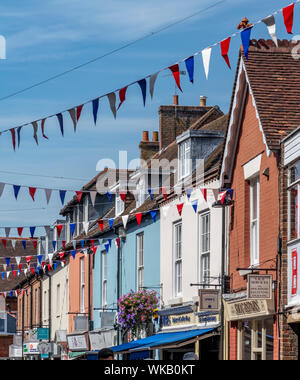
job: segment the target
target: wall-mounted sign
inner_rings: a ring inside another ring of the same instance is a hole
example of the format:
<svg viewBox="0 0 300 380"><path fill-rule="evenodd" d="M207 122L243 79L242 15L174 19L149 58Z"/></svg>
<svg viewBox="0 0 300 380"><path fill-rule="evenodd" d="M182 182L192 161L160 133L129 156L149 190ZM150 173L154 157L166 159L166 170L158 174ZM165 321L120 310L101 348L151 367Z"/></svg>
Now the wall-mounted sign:
<svg viewBox="0 0 300 380"><path fill-rule="evenodd" d="M40 340L49 340L49 328L38 328L37 331L37 339Z"/></svg>
<svg viewBox="0 0 300 380"><path fill-rule="evenodd" d="M176 315L161 316L161 323L163 327L170 327L174 326L185 325L194 324L195 322L195 314L193 313L188 313L190 314Z"/></svg>
<svg viewBox="0 0 300 380"><path fill-rule="evenodd" d="M24 352L24 355L39 355L40 353L38 347L39 342L31 342L33 343L28 343L24 344L23 348Z"/></svg>
<svg viewBox="0 0 300 380"><path fill-rule="evenodd" d="M225 309L226 313L226 317L227 321L247 320L269 316L274 314L274 302L271 300L242 300L235 302L224 302Z"/></svg>
<svg viewBox="0 0 300 380"><path fill-rule="evenodd" d="M256 299L271 300L272 298L272 291L273 277L270 275L256 275L250 274L246 277L248 277L248 299L249 299L258 300Z"/></svg>
<svg viewBox="0 0 300 380"><path fill-rule="evenodd" d="M218 290L200 289L199 292L200 311L218 311L220 307L220 291Z"/></svg>
<svg viewBox="0 0 300 380"><path fill-rule="evenodd" d="M300 274L300 242L298 241L288 247L288 306L292 307L300 305L300 286L299 282Z"/></svg>
<svg viewBox="0 0 300 380"><path fill-rule="evenodd" d="M68 335L67 338L68 346L71 351L83 351L88 349L87 344L87 340L85 335Z"/></svg>

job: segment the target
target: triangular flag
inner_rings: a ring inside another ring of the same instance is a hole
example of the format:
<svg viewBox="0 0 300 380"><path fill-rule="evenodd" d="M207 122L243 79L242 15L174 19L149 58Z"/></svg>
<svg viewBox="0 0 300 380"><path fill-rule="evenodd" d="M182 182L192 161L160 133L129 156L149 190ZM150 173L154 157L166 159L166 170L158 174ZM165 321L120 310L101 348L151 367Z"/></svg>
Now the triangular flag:
<svg viewBox="0 0 300 380"><path fill-rule="evenodd" d="M18 227L17 229L19 237L21 237L23 231L23 227Z"/></svg>
<svg viewBox="0 0 300 380"><path fill-rule="evenodd" d="M95 205L97 193L96 191L91 191L90 194L91 202L94 208Z"/></svg>
<svg viewBox="0 0 300 380"><path fill-rule="evenodd" d="M30 264L31 260L32 257L30 256L26 256L26 261L28 265Z"/></svg>
<svg viewBox="0 0 300 380"><path fill-rule="evenodd" d="M116 244L117 248L120 248L120 245L121 239L119 238L116 239Z"/></svg>
<svg viewBox="0 0 300 380"><path fill-rule="evenodd" d="M165 200L167 201L168 199L167 192L165 188L163 187L162 186L161 191L163 195Z"/></svg>
<svg viewBox="0 0 300 380"><path fill-rule="evenodd" d="M99 106L99 98L96 99L95 98L92 102L93 108L93 112L94 122L96 126L97 120L97 118Z"/></svg>
<svg viewBox="0 0 300 380"><path fill-rule="evenodd" d="M203 63L206 77L208 80L208 78L210 63L212 48L207 48L202 51L202 55Z"/></svg>
<svg viewBox="0 0 300 380"><path fill-rule="evenodd" d="M7 240L6 239L2 239L2 243L4 248L6 249L7 247Z"/></svg>
<svg viewBox="0 0 300 380"><path fill-rule="evenodd" d="M103 232L104 228L104 224L103 220L99 220L98 223L99 226L102 232Z"/></svg>
<svg viewBox="0 0 300 380"><path fill-rule="evenodd" d="M119 194L122 201L125 202L127 193L125 192L120 192L120 194Z"/></svg>
<svg viewBox="0 0 300 380"><path fill-rule="evenodd" d="M186 193L188 200L190 200L191 194L193 190L194 189L188 188L186 189Z"/></svg>
<svg viewBox="0 0 300 380"><path fill-rule="evenodd" d="M153 99L154 89L157 78L159 74L159 72L156 73L152 75L151 74L150 81L150 91L151 99Z"/></svg>
<svg viewBox="0 0 300 380"><path fill-rule="evenodd" d="M153 189L148 189L148 191L150 198L153 203L154 200L154 196L152 190Z"/></svg>
<svg viewBox="0 0 300 380"><path fill-rule="evenodd" d="M2 195L5 187L5 183L0 182L0 198Z"/></svg>
<svg viewBox="0 0 300 380"><path fill-rule="evenodd" d="M82 110L84 106L85 105L81 105L76 108L76 112L77 124L79 120L82 112Z"/></svg>
<svg viewBox="0 0 300 380"><path fill-rule="evenodd" d="M294 19L294 8L295 4L294 3L284 8L283 9L283 13L284 21L286 28L287 32L290 34L292 34L293 23Z"/></svg>
<svg viewBox="0 0 300 380"><path fill-rule="evenodd" d="M106 192L106 195L110 203L111 202L112 202L113 197L112 193L108 192Z"/></svg>
<svg viewBox="0 0 300 380"><path fill-rule="evenodd" d="M31 237L34 238L35 230L36 232L36 227L31 227L29 228Z"/></svg>
<svg viewBox="0 0 300 380"><path fill-rule="evenodd" d="M34 131L34 136L33 134L34 140L35 140L37 145L38 145L38 136L37 138L38 125L36 121L34 122L32 122L33 129Z"/></svg>
<svg viewBox="0 0 300 380"><path fill-rule="evenodd" d="M5 234L7 238L9 237L11 228L9 227L5 227Z"/></svg>
<svg viewBox="0 0 300 380"><path fill-rule="evenodd" d="M64 258L65 252L60 252L59 255L61 260Z"/></svg>
<svg viewBox="0 0 300 380"><path fill-rule="evenodd" d="M141 89L142 93L144 106L146 105L146 98L147 84L146 79L141 79L143 80L138 81L138 83Z"/></svg>
<svg viewBox="0 0 300 380"><path fill-rule="evenodd" d="M126 229L127 224L129 216L127 215L123 216L122 215L122 220L124 228Z"/></svg>
<svg viewBox="0 0 300 380"><path fill-rule="evenodd" d="M58 119L59 123L62 136L64 136L64 128L63 117L62 113L60 113L56 115Z"/></svg>
<svg viewBox="0 0 300 380"><path fill-rule="evenodd" d="M82 250L83 248L84 250L85 241L86 240L81 240L80 242Z"/></svg>
<svg viewBox="0 0 300 380"><path fill-rule="evenodd" d="M30 195L34 202L35 200L34 196L35 198L36 188L32 187L29 187L29 191Z"/></svg>
<svg viewBox="0 0 300 380"><path fill-rule="evenodd" d="M33 240L33 246L36 251L37 248L37 242L38 244L37 240Z"/></svg>
<svg viewBox="0 0 300 380"><path fill-rule="evenodd" d="M221 54L228 66L231 70L231 67L228 55L229 51L230 44L231 40L231 37L230 37L222 41L221 42L220 44L221 48Z"/></svg>
<svg viewBox="0 0 300 380"><path fill-rule="evenodd" d="M143 215L143 213L138 213L134 216L136 216L136 219L140 227L142 219Z"/></svg>
<svg viewBox="0 0 300 380"><path fill-rule="evenodd" d="M174 78L178 88L179 88L182 93L182 91L180 83L180 71L179 66L180 65L176 64L170 67L169 68L173 74Z"/></svg>
<svg viewBox="0 0 300 380"><path fill-rule="evenodd" d="M78 241L74 240L72 242L73 245L73 249L76 250L77 246L77 242Z"/></svg>
<svg viewBox="0 0 300 380"><path fill-rule="evenodd" d="M71 119L73 123L74 128L74 132L76 132L77 124L76 112L75 108L71 108L73 109L69 109L68 111L70 115Z"/></svg>
<svg viewBox="0 0 300 380"><path fill-rule="evenodd" d="M233 200L233 198L234 190L232 189L228 189L227 191L229 195L231 200Z"/></svg>
<svg viewBox="0 0 300 380"><path fill-rule="evenodd" d="M12 140L13 148L15 152L16 145L15 130L13 127L12 129L10 129Z"/></svg>
<svg viewBox="0 0 300 380"><path fill-rule="evenodd" d="M76 191L76 195L77 197L78 203L80 203L82 198L83 192L79 191Z"/></svg>
<svg viewBox="0 0 300 380"><path fill-rule="evenodd" d="M40 265L41 265L42 261L43 255L38 255L37 258Z"/></svg>
<svg viewBox="0 0 300 380"><path fill-rule="evenodd" d="M107 253L109 253L109 249L110 247L109 243L107 244L105 244L105 248Z"/></svg>
<svg viewBox="0 0 300 380"><path fill-rule="evenodd" d="M49 261L52 265L52 262L54 254L48 254Z"/></svg>
<svg viewBox="0 0 300 380"><path fill-rule="evenodd" d="M192 200L192 206L195 212L196 213L197 213L198 205L198 200L194 200L193 202Z"/></svg>
<svg viewBox="0 0 300 380"><path fill-rule="evenodd" d="M63 226L61 223L60 225L56 225L56 227L58 238L60 238Z"/></svg>
<svg viewBox="0 0 300 380"><path fill-rule="evenodd" d="M225 191L224 191L220 193L219 192L219 197L218 197L222 204L224 204L224 202L226 198L227 194L227 190Z"/></svg>
<svg viewBox="0 0 300 380"><path fill-rule="evenodd" d="M47 204L49 204L51 198L52 190L53 189L45 189L45 192Z"/></svg>
<svg viewBox="0 0 300 380"><path fill-rule="evenodd" d="M158 211L153 210L155 211L150 211L151 216L154 222L156 222L157 212Z"/></svg>
<svg viewBox="0 0 300 380"><path fill-rule="evenodd" d="M189 76L189 78L191 83L194 83L194 56L190 56L192 57L187 58L185 61L186 66Z"/></svg>
<svg viewBox="0 0 300 380"><path fill-rule="evenodd" d="M18 145L18 149L20 147L21 137L21 133L22 127L18 127L17 129L17 133Z"/></svg>
<svg viewBox="0 0 300 380"><path fill-rule="evenodd" d="M121 106L124 102L126 100L126 96L127 88L129 87L124 87L126 88L122 88L119 92L120 103L118 107L118 111L119 110Z"/></svg>
<svg viewBox="0 0 300 380"><path fill-rule="evenodd" d="M272 38L276 46L278 47L278 42L276 34L276 24L274 15L270 15L270 16L262 20L266 26L270 35Z"/></svg>
<svg viewBox="0 0 300 380"><path fill-rule="evenodd" d="M76 223L71 223L70 226L70 230L72 238L75 232L76 227Z"/></svg>
<svg viewBox="0 0 300 380"><path fill-rule="evenodd" d="M217 202L219 193L219 190L217 189L212 189L213 195L215 199L215 202Z"/></svg>
<svg viewBox="0 0 300 380"><path fill-rule="evenodd" d="M15 251L16 244L16 240L14 239L11 240L12 247Z"/></svg>
<svg viewBox="0 0 300 380"><path fill-rule="evenodd" d="M66 249L66 241L63 240L62 243L63 248Z"/></svg>
<svg viewBox="0 0 300 380"><path fill-rule="evenodd" d="M11 259L9 258L5 258L6 264L8 268L10 264L10 262Z"/></svg>
<svg viewBox="0 0 300 380"><path fill-rule="evenodd" d="M27 247L26 241L24 240L22 240L22 244L25 251Z"/></svg>
<svg viewBox="0 0 300 380"><path fill-rule="evenodd" d="M74 260L77 252L76 251L76 250L72 250L71 253L71 254L73 258Z"/></svg>
<svg viewBox="0 0 300 380"><path fill-rule="evenodd" d="M54 251L56 250L56 244L57 242L56 241L52 241L52 243Z"/></svg>
<svg viewBox="0 0 300 380"><path fill-rule="evenodd" d="M62 204L63 205L65 200L66 192L65 190L61 190L59 191L60 197Z"/></svg>
<svg viewBox="0 0 300 380"><path fill-rule="evenodd" d="M16 201L17 200L19 192L21 187L18 185L13 185L14 193Z"/></svg>
<svg viewBox="0 0 300 380"><path fill-rule="evenodd" d="M107 95L109 101L110 107L111 110L113 114L115 119L116 119L117 114L116 105L116 94L113 92Z"/></svg>
<svg viewBox="0 0 300 380"><path fill-rule="evenodd" d="M178 212L181 217L182 215L182 214L184 203L180 203L182 204L178 204L177 207Z"/></svg>
<svg viewBox="0 0 300 380"><path fill-rule="evenodd" d="M205 200L207 203L207 189L203 188L200 189Z"/></svg>
<svg viewBox="0 0 300 380"><path fill-rule="evenodd" d="M88 234L89 224L89 222L83 222L83 227L85 234Z"/></svg>
<svg viewBox="0 0 300 380"><path fill-rule="evenodd" d="M96 246L95 245L92 249L93 251L93 255L95 255L97 251L98 247Z"/></svg>
<svg viewBox="0 0 300 380"><path fill-rule="evenodd" d="M114 220L116 219L112 218L110 219L109 220L109 228L111 229L114 223Z"/></svg>
<svg viewBox="0 0 300 380"><path fill-rule="evenodd" d="M41 126L42 134L45 139L49 139L48 138L45 134L45 124L46 118L44 118L41 122Z"/></svg>
<svg viewBox="0 0 300 380"><path fill-rule="evenodd" d="M253 27L249 27L241 32L241 36L244 52L246 58L248 61L248 53L250 42L251 35L251 31Z"/></svg>

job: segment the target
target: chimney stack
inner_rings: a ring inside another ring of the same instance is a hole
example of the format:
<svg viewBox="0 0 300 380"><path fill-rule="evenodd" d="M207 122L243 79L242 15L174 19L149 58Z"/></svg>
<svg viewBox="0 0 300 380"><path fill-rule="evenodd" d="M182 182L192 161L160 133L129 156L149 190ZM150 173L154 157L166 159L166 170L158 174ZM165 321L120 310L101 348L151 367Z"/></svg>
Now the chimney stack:
<svg viewBox="0 0 300 380"><path fill-rule="evenodd" d="M153 136L152 141L155 142L159 142L159 135L158 131L154 131L153 134Z"/></svg>
<svg viewBox="0 0 300 380"><path fill-rule="evenodd" d="M143 136L142 141L145 142L149 142L149 132L147 131L143 131Z"/></svg>
<svg viewBox="0 0 300 380"><path fill-rule="evenodd" d="M146 161L147 161L151 158L159 151L159 135L157 131L154 131L153 134L152 141L149 141L149 132L147 131L143 131L143 138L139 145L140 153L140 159Z"/></svg>
<svg viewBox="0 0 300 380"><path fill-rule="evenodd" d="M200 106L202 107L206 107L207 103L207 97L205 96L200 96Z"/></svg>
<svg viewBox="0 0 300 380"><path fill-rule="evenodd" d="M179 96L178 95L174 95L173 98L173 104L174 106L178 106L179 104Z"/></svg>

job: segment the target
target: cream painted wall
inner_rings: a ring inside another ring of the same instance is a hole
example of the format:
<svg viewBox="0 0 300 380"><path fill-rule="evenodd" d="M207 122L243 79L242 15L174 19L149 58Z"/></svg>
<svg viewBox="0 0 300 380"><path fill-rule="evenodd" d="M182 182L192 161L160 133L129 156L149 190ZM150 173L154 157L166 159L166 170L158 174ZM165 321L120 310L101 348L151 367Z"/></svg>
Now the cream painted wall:
<svg viewBox="0 0 300 380"><path fill-rule="evenodd" d="M69 267L68 265L63 268L57 269L51 277L51 340L54 340L56 330L68 330L68 322L69 300ZM49 278L45 276L43 283L43 323L48 325L49 321ZM58 306L57 302L57 286L60 285L60 302ZM45 296L45 291L46 293L46 299Z"/></svg>
<svg viewBox="0 0 300 380"><path fill-rule="evenodd" d="M212 208L211 205L215 202L212 191L208 190L208 203L206 203L200 189L195 189L192 194L190 200L185 196L178 198L161 208L161 221L160 225L161 231L161 282L163 286L162 299L164 306L169 306L172 304L176 304L175 299L174 283L173 244L174 235L173 230L174 223L178 222L182 219L182 274L183 278L182 291L182 299L178 299L178 304L193 301L193 297L198 297L198 287L191 287L190 283L199 283L200 279L200 246L199 248L200 240L199 234L200 228L200 214L209 211L211 212L210 267L210 277L218 277L221 273L222 230L222 209L218 208ZM176 204L185 203L181 218L179 215ZM192 206L192 200L199 199L197 215ZM217 181L209 184L208 188L218 188L219 184ZM218 283L218 281L212 281L212 283Z"/></svg>

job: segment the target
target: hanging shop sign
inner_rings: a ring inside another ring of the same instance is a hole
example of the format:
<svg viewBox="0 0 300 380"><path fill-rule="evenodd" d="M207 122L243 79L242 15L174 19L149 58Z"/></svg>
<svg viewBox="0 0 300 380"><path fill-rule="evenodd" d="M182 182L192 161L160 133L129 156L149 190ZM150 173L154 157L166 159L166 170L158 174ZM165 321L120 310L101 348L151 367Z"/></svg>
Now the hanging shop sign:
<svg viewBox="0 0 300 380"><path fill-rule="evenodd" d="M300 274L300 241L288 246L288 306L291 307L300 306L300 286L299 282Z"/></svg>
<svg viewBox="0 0 300 380"><path fill-rule="evenodd" d="M37 339L40 340L49 340L49 328L38 328L37 331Z"/></svg>
<svg viewBox="0 0 300 380"><path fill-rule="evenodd" d="M83 351L88 349L87 344L87 340L85 335L68 335L67 338L68 346L71 351Z"/></svg>
<svg viewBox="0 0 300 380"><path fill-rule="evenodd" d="M227 322L228 321L247 320L266 317L270 316L274 314L274 304L273 300L261 300L259 299L255 300L249 299L242 300L235 302L228 302L224 301L224 304L226 315Z"/></svg>
<svg viewBox="0 0 300 380"><path fill-rule="evenodd" d="M40 354L38 346L40 344L37 342L30 342L32 343L27 343L23 345L23 349L24 355L38 355Z"/></svg>
<svg viewBox="0 0 300 380"><path fill-rule="evenodd" d="M255 300L259 299L266 300L271 300L272 298L272 291L273 277L270 275L254 275L250 274L252 275L248 275L248 299L251 299Z"/></svg>
<svg viewBox="0 0 300 380"><path fill-rule="evenodd" d="M200 288L199 293L200 311L219 311L220 307L220 291L218 290L201 289Z"/></svg>

